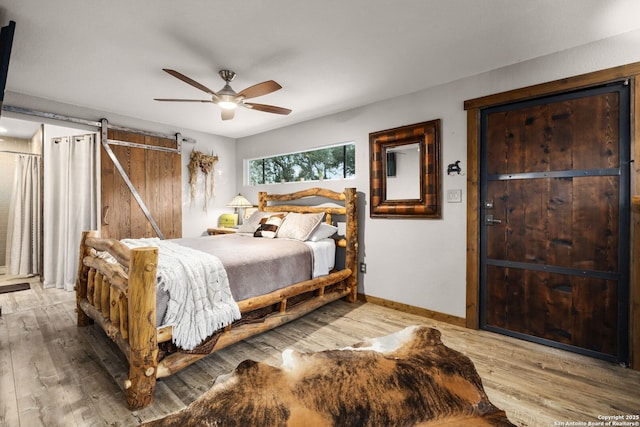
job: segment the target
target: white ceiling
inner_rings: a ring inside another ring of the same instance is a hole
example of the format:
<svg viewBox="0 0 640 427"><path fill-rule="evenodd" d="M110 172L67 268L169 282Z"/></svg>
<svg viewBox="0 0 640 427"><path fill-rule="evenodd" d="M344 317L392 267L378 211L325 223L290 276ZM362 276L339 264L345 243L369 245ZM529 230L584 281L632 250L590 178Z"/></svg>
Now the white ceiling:
<svg viewBox="0 0 640 427"><path fill-rule="evenodd" d="M7 86L8 91L195 130L237 138L288 125L408 93L640 28L640 0L377 0L245 0L241 1L197 0L56 0L1 0L0 23L16 20L16 31ZM231 69L238 74L231 86L237 91L271 78L282 85L283 89L251 101L293 109L289 117L240 108L234 120L221 122L219 107L213 104L161 103L152 98L189 98L208 99L207 95L163 72L161 68L172 68L217 91L225 83L216 75L220 69Z"/></svg>
<svg viewBox="0 0 640 427"><path fill-rule="evenodd" d="M40 124L34 121L28 121L9 118L2 116L0 119L0 142L2 142L5 136L17 138L30 139L37 131Z"/></svg>

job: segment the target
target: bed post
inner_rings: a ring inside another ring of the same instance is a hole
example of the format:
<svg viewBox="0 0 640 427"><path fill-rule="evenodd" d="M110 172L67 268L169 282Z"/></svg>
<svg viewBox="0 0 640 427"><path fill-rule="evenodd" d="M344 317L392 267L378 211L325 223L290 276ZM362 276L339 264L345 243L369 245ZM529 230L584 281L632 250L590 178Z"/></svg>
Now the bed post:
<svg viewBox="0 0 640 427"><path fill-rule="evenodd" d="M131 410L146 407L153 402L155 392L158 358L158 352L156 322L155 292L158 252L158 248L133 248L131 252L129 268L130 272L128 294L129 299L128 308L129 330L129 378L124 385L128 405Z"/></svg>
<svg viewBox="0 0 640 427"><path fill-rule="evenodd" d="M346 216L346 254L345 267L351 269L351 274L347 279L347 286L351 289L351 293L347 297L348 302L355 302L357 298L358 270L358 222L357 211L358 196L355 188L345 188L345 205L347 209Z"/></svg>
<svg viewBox="0 0 640 427"><path fill-rule="evenodd" d="M89 268L84 265L83 261L86 256L89 255L89 248L86 244L87 238L98 237L98 231L83 231L81 237L79 256L78 270L75 289L76 293L77 311L77 326L82 327L90 325L93 323L93 319L90 317L82 310L80 305L83 300L87 299L88 272Z"/></svg>

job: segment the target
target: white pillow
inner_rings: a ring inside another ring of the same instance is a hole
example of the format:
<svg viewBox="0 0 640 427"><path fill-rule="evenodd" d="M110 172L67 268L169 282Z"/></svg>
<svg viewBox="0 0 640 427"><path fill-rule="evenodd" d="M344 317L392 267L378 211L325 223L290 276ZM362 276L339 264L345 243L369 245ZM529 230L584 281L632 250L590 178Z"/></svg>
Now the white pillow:
<svg viewBox="0 0 640 427"><path fill-rule="evenodd" d="M337 231L338 227L322 222L312 233L308 240L316 242L326 238L332 237Z"/></svg>
<svg viewBox="0 0 640 427"><path fill-rule="evenodd" d="M324 213L310 213L306 214L291 212L285 218L277 233L277 238L289 238L304 241L308 239L312 233L318 226L321 222L324 216Z"/></svg>
<svg viewBox="0 0 640 427"><path fill-rule="evenodd" d="M258 228L263 217L270 215L272 213L261 211L256 211L247 219L243 223L237 230L238 233L249 233L253 234Z"/></svg>

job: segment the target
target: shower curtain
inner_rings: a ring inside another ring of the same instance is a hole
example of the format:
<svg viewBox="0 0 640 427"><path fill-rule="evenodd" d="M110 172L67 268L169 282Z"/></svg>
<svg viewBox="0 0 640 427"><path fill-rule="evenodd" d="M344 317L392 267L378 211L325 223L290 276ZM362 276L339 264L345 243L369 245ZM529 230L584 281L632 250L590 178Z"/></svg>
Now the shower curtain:
<svg viewBox="0 0 640 427"><path fill-rule="evenodd" d="M44 200L45 206L44 229L44 288L54 287L73 292L77 273L79 244L82 230L97 229L98 171L98 152L95 134L78 136L54 138L45 146L45 189Z"/></svg>
<svg viewBox="0 0 640 427"><path fill-rule="evenodd" d="M40 157L35 155L19 154L16 158L16 164L14 176L14 182L9 209L9 221L7 229L6 252L6 259L7 271L9 275L27 275L40 273L41 201L40 183L41 179Z"/></svg>

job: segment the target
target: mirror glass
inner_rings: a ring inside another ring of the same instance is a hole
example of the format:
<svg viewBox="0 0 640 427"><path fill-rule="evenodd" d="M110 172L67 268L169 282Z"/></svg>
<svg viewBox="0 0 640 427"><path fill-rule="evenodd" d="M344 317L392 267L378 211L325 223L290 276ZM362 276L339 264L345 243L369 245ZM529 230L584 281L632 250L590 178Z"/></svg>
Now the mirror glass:
<svg viewBox="0 0 640 427"><path fill-rule="evenodd" d="M377 132L369 133L370 151L370 216L377 218L441 218L440 153L440 119Z"/></svg>
<svg viewBox="0 0 640 427"><path fill-rule="evenodd" d="M386 161L386 200L420 199L420 144L416 142L408 144L392 146L385 147Z"/></svg>

